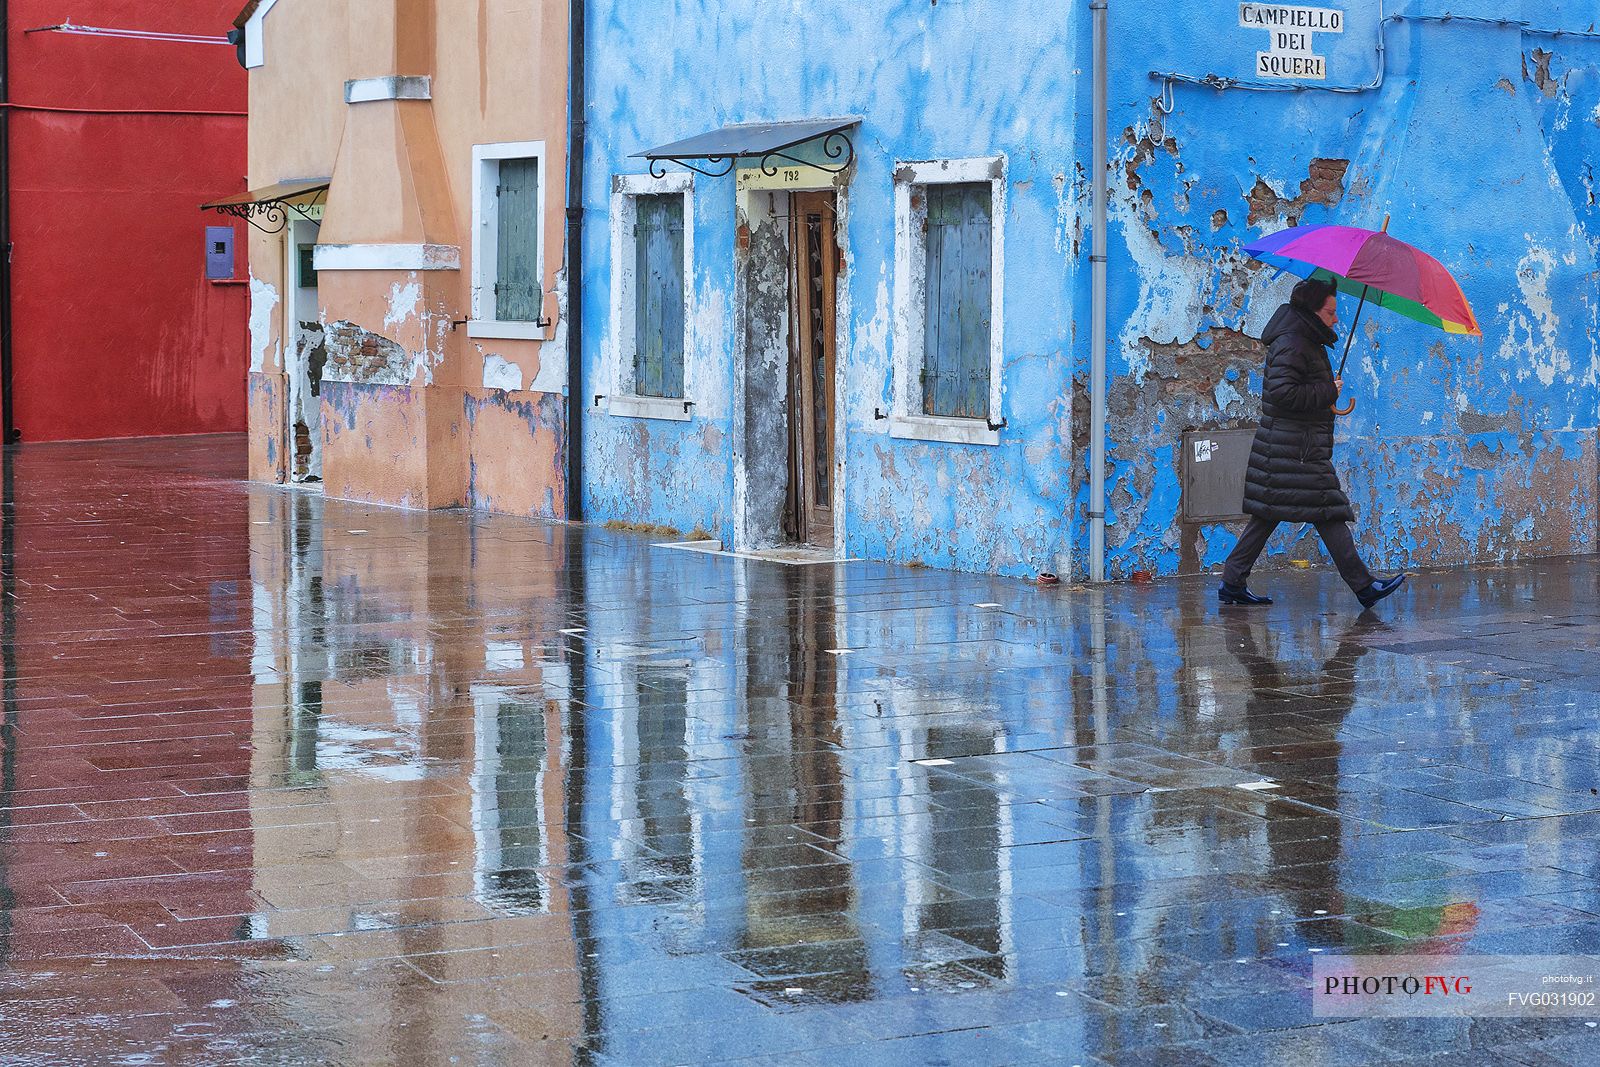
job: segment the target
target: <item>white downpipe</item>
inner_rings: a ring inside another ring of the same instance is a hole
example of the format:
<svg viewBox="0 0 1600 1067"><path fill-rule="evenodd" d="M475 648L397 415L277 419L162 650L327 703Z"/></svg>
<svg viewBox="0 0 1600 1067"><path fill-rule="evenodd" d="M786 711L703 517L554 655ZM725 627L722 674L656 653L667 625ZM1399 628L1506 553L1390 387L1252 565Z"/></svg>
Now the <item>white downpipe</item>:
<svg viewBox="0 0 1600 1067"><path fill-rule="evenodd" d="M1090 381L1090 486L1089 517L1090 527L1089 580L1094 583L1105 581L1106 499L1105 470L1106 450L1107 255L1108 180L1107 176L1108 74L1107 68L1108 0L1091 0L1090 7L1093 14L1094 61L1093 82L1093 170L1092 275L1092 337Z"/></svg>

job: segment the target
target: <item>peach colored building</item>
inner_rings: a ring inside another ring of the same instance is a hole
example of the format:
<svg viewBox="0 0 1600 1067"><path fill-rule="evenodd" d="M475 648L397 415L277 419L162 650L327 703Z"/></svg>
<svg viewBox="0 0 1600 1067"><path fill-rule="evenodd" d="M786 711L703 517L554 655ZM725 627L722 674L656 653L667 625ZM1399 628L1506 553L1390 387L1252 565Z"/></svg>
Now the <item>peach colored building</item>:
<svg viewBox="0 0 1600 1067"><path fill-rule="evenodd" d="M546 0L516 5L465 0L254 0L238 15L242 58L250 73L249 190L226 208L250 217L251 353L249 404L252 479L322 484L328 496L418 508L465 506L527 516L566 518L565 457L564 233L568 27L566 2Z"/></svg>

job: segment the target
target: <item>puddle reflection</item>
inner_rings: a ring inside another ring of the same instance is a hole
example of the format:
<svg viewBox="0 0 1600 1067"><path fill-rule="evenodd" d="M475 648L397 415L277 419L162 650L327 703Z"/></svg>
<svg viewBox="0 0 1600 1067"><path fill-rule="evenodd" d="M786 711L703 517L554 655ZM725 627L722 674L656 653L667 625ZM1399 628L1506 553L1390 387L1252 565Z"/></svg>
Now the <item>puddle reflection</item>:
<svg viewBox="0 0 1600 1067"><path fill-rule="evenodd" d="M154 1042L210 1058L287 1053L334 1062L513 1061L535 1045L573 1062L635 1062L677 1047L733 1055L735 1041L924 1033L929 1056L962 1059L960 1031L1050 1021L1038 1041L1108 1056L1310 1017L1299 998L1311 951L1467 950L1506 930L1487 895L1569 891L1580 822L1542 830L1540 861L1510 857L1525 839L1479 803L1584 804L1589 780L1570 766L1535 794L1466 775L1497 760L1517 722L1540 758L1565 759L1584 744L1537 689L1386 650L1406 637L1375 622L1221 613L1189 587L1051 595L1012 583L867 565L786 566L650 548L643 538L474 516L387 511L256 488L205 529L234 551L177 563L106 610L106 588L67 601L106 640L149 645L134 681L60 642L61 627L29 637L30 598L11 521L0 530L6 675L0 735L0 962L0 993L37 988L36 1012L101 971L108 1019L131 1019L152 994L167 998L160 1036L93 1037L105 1060ZM171 589L186 590L166 644L110 630ZM26 763L25 709L71 699L77 718L39 731L47 761ZM48 778L65 768L87 783L67 796ZM1593 919L1573 890L1572 938ZM123 559L96 582L140 572ZM1500 718L1473 717L1491 699Z"/></svg>

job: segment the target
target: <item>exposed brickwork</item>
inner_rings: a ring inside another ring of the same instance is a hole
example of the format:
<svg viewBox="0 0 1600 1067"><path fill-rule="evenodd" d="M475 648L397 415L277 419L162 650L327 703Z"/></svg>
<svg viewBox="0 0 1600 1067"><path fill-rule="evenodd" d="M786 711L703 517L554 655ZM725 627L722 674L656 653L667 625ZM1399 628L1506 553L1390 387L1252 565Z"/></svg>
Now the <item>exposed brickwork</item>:
<svg viewBox="0 0 1600 1067"><path fill-rule="evenodd" d="M349 321L339 321L328 325L326 341L328 356L324 377L333 380L357 383L402 385L410 382L414 370L412 357L402 345Z"/></svg>
<svg viewBox="0 0 1600 1067"><path fill-rule="evenodd" d="M1258 177L1254 186L1246 198L1250 206L1247 222L1251 225L1283 215L1290 225L1297 225L1306 207L1314 204L1329 207L1336 205L1342 200L1345 192L1345 178L1350 166L1348 159L1319 159L1311 160L1306 179L1301 182L1297 196L1291 199L1282 198L1263 180Z"/></svg>

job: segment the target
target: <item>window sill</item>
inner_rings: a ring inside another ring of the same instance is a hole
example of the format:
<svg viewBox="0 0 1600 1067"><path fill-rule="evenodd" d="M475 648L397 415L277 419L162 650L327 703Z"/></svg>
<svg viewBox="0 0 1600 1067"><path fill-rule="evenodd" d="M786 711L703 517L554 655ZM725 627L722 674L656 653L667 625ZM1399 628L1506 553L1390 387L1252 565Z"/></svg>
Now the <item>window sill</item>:
<svg viewBox="0 0 1600 1067"><path fill-rule="evenodd" d="M991 430L984 420L976 419L895 415L889 419L889 433L893 438L979 446L999 446L999 430Z"/></svg>
<svg viewBox="0 0 1600 1067"><path fill-rule="evenodd" d="M545 327L532 322L516 322L485 320L469 320L467 324L468 338L503 339L546 340Z"/></svg>
<svg viewBox="0 0 1600 1067"><path fill-rule="evenodd" d="M607 399L607 412L613 416L686 422L691 420L690 409L693 405L684 399L641 396L612 396Z"/></svg>

